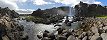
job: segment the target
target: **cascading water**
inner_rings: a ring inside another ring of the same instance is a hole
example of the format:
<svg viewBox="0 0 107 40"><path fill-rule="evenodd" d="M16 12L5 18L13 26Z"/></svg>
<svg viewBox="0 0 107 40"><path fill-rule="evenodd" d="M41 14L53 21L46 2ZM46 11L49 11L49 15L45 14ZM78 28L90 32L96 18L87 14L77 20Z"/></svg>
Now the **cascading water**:
<svg viewBox="0 0 107 40"><path fill-rule="evenodd" d="M73 7L69 7L69 13L67 14L68 18L64 17L63 21L64 19L63 23L63 27L67 27L73 29L77 29L75 28L79 27L80 22L76 22L70 23L72 25L70 26L66 26L66 24L64 24L65 20L69 20L71 22L72 20L73 22L73 17L75 14L75 8Z"/></svg>
<svg viewBox="0 0 107 40"><path fill-rule="evenodd" d="M57 25L56 29L53 24L48 25L42 24L36 24L33 22L28 22L25 20L16 20L20 22L18 23L24 26L24 31L28 34L29 38L28 40L39 40L36 35L39 34L41 33L39 32L44 32L42 31L47 30L54 33L57 28L59 28ZM74 17L72 17L74 13L74 8L70 7L69 8L69 13L70 14L66 15L70 17L68 19L72 21L72 18ZM77 27L75 26L79 24L75 22L76 23L70 23L73 25L69 27L62 23L65 23L63 22L61 23L62 27L72 28L75 29ZM64 20L67 18L63 19ZM60 24L59 22L58 24Z"/></svg>
<svg viewBox="0 0 107 40"><path fill-rule="evenodd" d="M69 12L67 16L71 16L70 17L74 16L75 12L75 11L74 7L69 7Z"/></svg>

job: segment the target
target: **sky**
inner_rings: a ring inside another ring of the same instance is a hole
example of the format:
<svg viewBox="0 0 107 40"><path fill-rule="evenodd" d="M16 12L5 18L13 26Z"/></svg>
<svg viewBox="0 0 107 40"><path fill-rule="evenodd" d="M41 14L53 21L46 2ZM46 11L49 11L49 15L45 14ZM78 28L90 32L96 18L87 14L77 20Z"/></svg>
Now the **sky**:
<svg viewBox="0 0 107 40"><path fill-rule="evenodd" d="M107 1L105 0L0 0L0 7L4 7L2 8L7 7L8 7L12 10L14 10L20 14L29 14L33 12L33 11L38 9L39 8L44 10L45 9L49 9L50 8L64 6L68 6L72 7L76 5L81 1L86 2L84 3L95 4L101 4L102 6L106 6L107 5Z"/></svg>

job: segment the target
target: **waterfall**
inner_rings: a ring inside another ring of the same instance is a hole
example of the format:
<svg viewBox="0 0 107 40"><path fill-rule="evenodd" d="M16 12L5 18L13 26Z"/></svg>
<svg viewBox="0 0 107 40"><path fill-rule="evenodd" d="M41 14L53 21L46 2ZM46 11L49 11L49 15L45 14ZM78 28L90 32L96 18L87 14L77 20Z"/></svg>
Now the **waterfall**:
<svg viewBox="0 0 107 40"><path fill-rule="evenodd" d="M70 17L74 15L75 11L75 9L73 7L69 7L69 11L68 16L70 16Z"/></svg>

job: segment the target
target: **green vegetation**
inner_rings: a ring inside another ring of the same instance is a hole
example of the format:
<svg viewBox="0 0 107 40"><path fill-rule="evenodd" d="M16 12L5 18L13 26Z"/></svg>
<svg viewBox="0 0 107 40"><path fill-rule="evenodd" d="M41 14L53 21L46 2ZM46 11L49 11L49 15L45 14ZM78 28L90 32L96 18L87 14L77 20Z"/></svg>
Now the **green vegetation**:
<svg viewBox="0 0 107 40"><path fill-rule="evenodd" d="M28 16L24 18L28 21L32 21L36 23L42 23L43 19L39 17L29 16Z"/></svg>
<svg viewBox="0 0 107 40"><path fill-rule="evenodd" d="M99 16L96 17L98 18L107 18L107 16L103 15L99 15Z"/></svg>

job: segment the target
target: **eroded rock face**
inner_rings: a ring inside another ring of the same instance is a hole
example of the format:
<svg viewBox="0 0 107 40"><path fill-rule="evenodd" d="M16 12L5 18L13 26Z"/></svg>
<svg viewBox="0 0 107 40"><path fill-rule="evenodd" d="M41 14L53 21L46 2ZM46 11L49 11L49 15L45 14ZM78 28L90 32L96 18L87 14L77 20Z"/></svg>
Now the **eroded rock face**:
<svg viewBox="0 0 107 40"><path fill-rule="evenodd" d="M107 8L102 6L98 4L89 4L81 2L79 4L75 6L76 14L76 16L86 17L90 17L102 15L107 15L107 11L106 13L107 9Z"/></svg>
<svg viewBox="0 0 107 40"><path fill-rule="evenodd" d="M18 25L15 21L15 20L12 19L14 18L18 15L14 15L14 14L18 14L14 12L7 8L3 8L1 9L0 10L0 40L27 40L28 36L27 38L27 35L24 35L24 34L23 30L24 32L23 26ZM13 13L12 14L12 12L13 12Z"/></svg>

